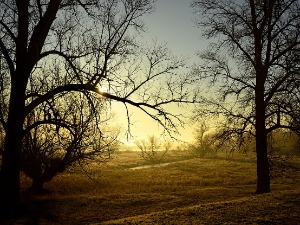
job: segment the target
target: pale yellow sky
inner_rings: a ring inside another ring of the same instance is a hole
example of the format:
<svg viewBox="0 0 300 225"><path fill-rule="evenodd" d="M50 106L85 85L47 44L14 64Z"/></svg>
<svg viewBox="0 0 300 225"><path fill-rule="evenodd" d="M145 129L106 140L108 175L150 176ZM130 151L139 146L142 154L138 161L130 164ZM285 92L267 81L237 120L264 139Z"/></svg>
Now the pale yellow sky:
<svg viewBox="0 0 300 225"><path fill-rule="evenodd" d="M122 103L114 102L112 104L112 110L114 114L114 124L121 126L121 134L120 138L123 143L130 145L134 145L135 140L140 140L147 139L148 136L153 135L159 137L168 139L170 137L167 135L162 136L164 129L155 121L143 112L140 110L133 107L129 107L131 115L130 122L131 122L130 129L132 136L126 136L125 132L126 132L128 128L127 126L128 124L125 107ZM189 124L184 125L186 127L179 127L178 130L180 133L180 135L173 135L177 138L185 142L192 142L194 138L193 133L194 128ZM180 113L185 110L187 112L183 113L186 115L190 112L184 109L188 109L192 107L186 107L181 109L182 110ZM176 108L176 111L170 109L170 112L179 113Z"/></svg>
<svg viewBox="0 0 300 225"><path fill-rule="evenodd" d="M201 38L201 34L200 29L196 28L192 20L193 16L190 6L191 0L158 0L156 6L155 12L144 17L143 20L147 28L144 40L150 42L154 39L161 43L167 43L168 48L176 55L188 58L190 64L197 61L196 52L205 49L205 42ZM147 136L152 135L160 136L163 131L161 127L152 119L140 110L131 108L131 122L134 124L130 126L133 137L126 140L125 135L122 135L121 139L128 144L133 144L135 139L145 139ZM115 112L116 122L121 125L124 132L127 128L127 121L125 107L120 103L112 103L112 110ZM194 136L193 132L194 128L187 124L184 128L179 128L180 136L177 136L177 138L187 142L191 142L194 140ZM182 113L186 115L192 110L192 107L184 107L184 109L174 109L174 113Z"/></svg>

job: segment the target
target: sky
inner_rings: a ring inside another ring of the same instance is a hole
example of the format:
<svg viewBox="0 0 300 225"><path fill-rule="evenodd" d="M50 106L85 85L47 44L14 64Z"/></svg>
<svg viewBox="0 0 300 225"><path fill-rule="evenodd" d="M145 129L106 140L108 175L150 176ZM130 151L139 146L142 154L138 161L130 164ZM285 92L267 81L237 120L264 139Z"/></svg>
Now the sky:
<svg viewBox="0 0 300 225"><path fill-rule="evenodd" d="M148 30L147 36L155 38L159 41L163 42L167 42L170 49L176 54L194 58L195 56L195 52L202 49L203 47L201 44L201 34L199 29L197 28L192 20L193 18L192 8L190 6L192 0L158 0L156 4L155 12L149 15L145 16L143 20L145 23Z"/></svg>
<svg viewBox="0 0 300 225"><path fill-rule="evenodd" d="M143 20L147 29L147 33L144 35L150 40L156 40L160 43L167 43L168 48L176 55L186 57L191 62L197 61L196 52L203 49L206 45L203 45L203 40L201 40L201 32L195 25L192 20L193 16L192 10L190 6L191 0L158 0L155 7L155 11L151 14L144 17ZM140 111L134 110L132 117L133 126L131 126L131 131L134 138L126 139L125 137L121 138L123 142L130 145L134 144L135 139L142 140L140 139L145 139L150 135L154 135L159 136L162 132L162 130L157 123ZM187 125L184 129L179 129L181 135L176 137L184 141L191 142L193 141L193 127ZM126 121L126 116L125 111L118 108L119 109L116 115L119 121ZM126 129L127 123L122 122L121 126Z"/></svg>

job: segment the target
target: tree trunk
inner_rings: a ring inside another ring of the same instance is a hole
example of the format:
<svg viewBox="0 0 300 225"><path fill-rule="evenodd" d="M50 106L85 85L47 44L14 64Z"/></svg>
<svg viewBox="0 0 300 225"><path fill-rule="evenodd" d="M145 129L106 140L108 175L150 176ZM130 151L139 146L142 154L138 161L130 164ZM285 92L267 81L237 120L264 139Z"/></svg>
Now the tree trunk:
<svg viewBox="0 0 300 225"><path fill-rule="evenodd" d="M267 136L265 127L263 128L257 128L256 133L256 144L257 164L257 186L256 193L260 194L263 193L268 193L271 191L270 188L270 173L268 156L267 147ZM259 126L260 125L256 126L259 127Z"/></svg>
<svg viewBox="0 0 300 225"><path fill-rule="evenodd" d="M3 155L0 182L1 182L0 199L1 204L0 209L4 216L8 216L10 217L18 214L21 206L19 174L18 151L17 143L13 141L12 137L7 137L5 141L5 145L10 147L6 147Z"/></svg>
<svg viewBox="0 0 300 225"><path fill-rule="evenodd" d="M264 100L264 81L258 78L256 88L256 97L255 101L256 105L256 123L255 127L256 131L256 144L257 166L257 186L256 193L260 194L263 193L270 193L270 173L268 157L267 144L267 132L265 124L265 112L266 108Z"/></svg>
<svg viewBox="0 0 300 225"><path fill-rule="evenodd" d="M44 189L44 183L45 183L43 179L39 178L38 179L34 178L33 180L32 178L32 184L30 188L30 190L33 194L37 194L39 195L41 194L42 195L51 193L48 190Z"/></svg>
<svg viewBox="0 0 300 225"><path fill-rule="evenodd" d="M10 130L12 131L7 131L5 141L5 146L2 160L1 177L0 175L1 183L0 195L1 209L0 207L1 212L8 216L13 216L19 212L21 206L20 189L20 162L19 164L20 159L21 143L22 139L21 136L21 132L17 132L16 130Z"/></svg>
<svg viewBox="0 0 300 225"><path fill-rule="evenodd" d="M25 85L23 85L23 90L20 85L12 85L9 110L7 123L6 130L5 142L0 175L0 212L3 216L8 217L17 216L20 212L21 208L20 185L20 156L22 144L23 130L24 117L25 107Z"/></svg>

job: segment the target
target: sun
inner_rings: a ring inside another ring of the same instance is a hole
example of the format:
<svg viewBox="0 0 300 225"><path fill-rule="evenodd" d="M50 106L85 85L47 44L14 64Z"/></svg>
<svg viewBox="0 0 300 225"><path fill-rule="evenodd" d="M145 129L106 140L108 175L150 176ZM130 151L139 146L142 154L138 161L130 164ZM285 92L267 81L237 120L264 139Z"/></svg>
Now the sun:
<svg viewBox="0 0 300 225"><path fill-rule="evenodd" d="M103 87L103 86L99 88L100 93L101 92L105 92L105 94L108 90L108 88L107 87Z"/></svg>
<svg viewBox="0 0 300 225"><path fill-rule="evenodd" d="M97 85L97 90L98 88L99 93L107 93L108 91L108 87L106 86Z"/></svg>

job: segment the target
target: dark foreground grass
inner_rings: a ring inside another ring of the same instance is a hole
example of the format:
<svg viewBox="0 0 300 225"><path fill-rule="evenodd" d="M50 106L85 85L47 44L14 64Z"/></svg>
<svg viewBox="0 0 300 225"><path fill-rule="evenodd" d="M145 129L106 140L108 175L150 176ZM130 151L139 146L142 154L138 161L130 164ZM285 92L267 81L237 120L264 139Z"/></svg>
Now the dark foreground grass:
<svg viewBox="0 0 300 225"><path fill-rule="evenodd" d="M5 222L8 224L300 224L300 179L299 172L290 171L272 182L272 192L264 195L254 195L256 178L255 161L250 158L239 157L231 158L222 157L206 159L181 159L176 155L169 155L169 161L175 161L162 167L132 170L132 167L139 166L144 163L136 153L125 152L115 155L114 159L104 164L91 164L88 169L90 178L78 167L63 174L47 184L46 187L51 191L51 195L38 197L23 193L27 211L21 218ZM28 186L28 182L25 178L23 182L24 189Z"/></svg>
<svg viewBox="0 0 300 225"><path fill-rule="evenodd" d="M283 192L255 196L238 198L233 200L221 201L217 201L212 203L200 204L192 206L178 208L161 212L147 214L134 217L110 221L101 224L265 224L288 224L295 225L300 224L299 211L300 204L299 197L299 193L295 191L281 191Z"/></svg>

